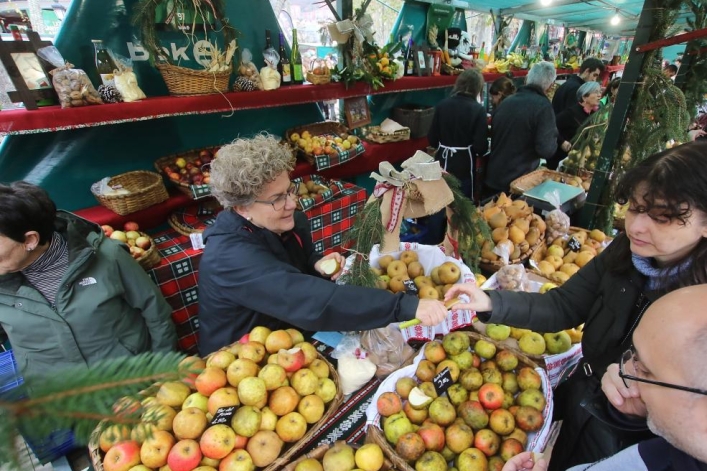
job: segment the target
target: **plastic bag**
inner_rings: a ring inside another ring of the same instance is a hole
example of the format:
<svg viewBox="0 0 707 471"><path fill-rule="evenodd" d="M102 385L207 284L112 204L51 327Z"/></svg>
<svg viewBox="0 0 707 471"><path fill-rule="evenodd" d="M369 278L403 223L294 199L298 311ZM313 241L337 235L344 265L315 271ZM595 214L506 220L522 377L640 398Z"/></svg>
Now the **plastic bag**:
<svg viewBox="0 0 707 471"><path fill-rule="evenodd" d="M551 244L556 239L560 237L566 237L569 231L570 225L570 220L569 216L560 210L561 205L559 192L555 190L544 195L545 197L556 209L551 211L546 215L545 220L547 226L546 231L546 240L547 244Z"/></svg>
<svg viewBox="0 0 707 471"><path fill-rule="evenodd" d="M146 96L139 86L137 80L137 78L132 68L132 61L129 59L116 54L113 54L118 69L114 73L115 86L125 102L131 102L140 100L146 98Z"/></svg>
<svg viewBox="0 0 707 471"><path fill-rule="evenodd" d="M99 94L84 71L80 69L75 69L73 65L65 61L56 47L52 46L37 49L37 55L57 67L57 68L51 71L53 86L59 98L62 108L75 107L98 104L104 104Z"/></svg>
<svg viewBox="0 0 707 471"><path fill-rule="evenodd" d="M262 82L263 90L273 90L280 87L281 79L279 72L277 70L277 64L279 61L279 54L274 49L270 48L263 52L264 60L267 65L260 70L260 75Z"/></svg>
<svg viewBox="0 0 707 471"><path fill-rule="evenodd" d="M262 81L259 73L252 61L252 54L248 48L244 48L241 54L241 62L238 71L239 75L234 83L234 89L237 91L247 91L262 90L263 88Z"/></svg>
<svg viewBox="0 0 707 471"><path fill-rule="evenodd" d="M384 328L365 331L361 332L361 345L368 353L368 359L377 366L376 375L379 379L387 376L394 371L407 364L412 360L415 351L406 343L400 330L396 325L390 325Z"/></svg>
<svg viewBox="0 0 707 471"><path fill-rule="evenodd" d="M91 187L92 193L96 195L107 196L125 195L130 194L130 191L122 187L122 185L118 184L111 186L108 184L112 177L106 177L101 180L95 183Z"/></svg>
<svg viewBox="0 0 707 471"><path fill-rule="evenodd" d="M356 391L362 387L373 377L376 372L376 366L367 358L358 358L351 354L345 354L338 359L338 366L337 370L339 375L343 395L347 395Z"/></svg>
<svg viewBox="0 0 707 471"><path fill-rule="evenodd" d="M500 268L496 275L498 284L500 290L523 291L527 291L529 286L529 281L527 273L523 265L519 264L515 264L513 265L508 265Z"/></svg>

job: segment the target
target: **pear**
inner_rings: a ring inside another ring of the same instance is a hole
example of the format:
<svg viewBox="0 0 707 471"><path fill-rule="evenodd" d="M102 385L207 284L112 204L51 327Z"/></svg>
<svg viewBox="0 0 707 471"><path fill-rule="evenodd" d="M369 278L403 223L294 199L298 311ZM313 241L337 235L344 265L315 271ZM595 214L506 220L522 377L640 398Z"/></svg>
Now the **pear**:
<svg viewBox="0 0 707 471"><path fill-rule="evenodd" d="M356 468L354 449L344 442L337 442L334 447L330 448L325 454L322 461L324 471L350 471Z"/></svg>

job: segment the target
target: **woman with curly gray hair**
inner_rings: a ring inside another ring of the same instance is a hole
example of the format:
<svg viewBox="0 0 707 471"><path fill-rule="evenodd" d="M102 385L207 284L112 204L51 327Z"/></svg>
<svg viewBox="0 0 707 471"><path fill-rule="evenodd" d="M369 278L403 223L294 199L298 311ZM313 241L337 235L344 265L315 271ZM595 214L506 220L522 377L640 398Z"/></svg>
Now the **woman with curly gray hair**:
<svg viewBox="0 0 707 471"><path fill-rule="evenodd" d="M345 259L339 254L333 253L323 257L314 248L306 214L296 210L296 189L288 177L295 164L291 152L280 144L274 136L262 134L249 139L240 138L220 149L211 165L211 191L224 208L213 225L204 232L205 249L200 263L199 286L200 354L205 355L236 341L257 326L265 326L273 330L295 326L306 331L327 330L365 330L382 327L390 323L416 318L424 325L436 325L446 317L446 309L440 301L423 300L401 293L393 294L384 290L332 284L340 274ZM340 269L329 277L322 268L322 261L335 259Z"/></svg>

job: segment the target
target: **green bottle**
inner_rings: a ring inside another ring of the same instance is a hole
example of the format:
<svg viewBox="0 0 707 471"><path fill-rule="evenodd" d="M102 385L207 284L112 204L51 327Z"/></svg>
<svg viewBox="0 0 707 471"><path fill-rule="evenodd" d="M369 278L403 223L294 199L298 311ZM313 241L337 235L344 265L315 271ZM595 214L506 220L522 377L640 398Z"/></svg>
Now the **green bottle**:
<svg viewBox="0 0 707 471"><path fill-rule="evenodd" d="M292 84L302 84L304 80L301 55L299 51L298 41L297 36L297 29L292 30L293 37L292 41L291 56L290 62L292 75Z"/></svg>

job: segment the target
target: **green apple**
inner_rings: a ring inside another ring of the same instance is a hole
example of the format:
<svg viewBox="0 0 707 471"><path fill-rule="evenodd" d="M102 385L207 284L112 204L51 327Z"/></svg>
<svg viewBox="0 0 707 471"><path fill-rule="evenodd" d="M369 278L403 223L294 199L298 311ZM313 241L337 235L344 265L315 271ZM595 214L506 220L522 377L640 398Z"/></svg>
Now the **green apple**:
<svg viewBox="0 0 707 471"><path fill-rule="evenodd" d="M190 395L186 398L181 407L183 409L195 407L201 410L205 413L208 412L208 397L201 394L197 392Z"/></svg>
<svg viewBox="0 0 707 471"><path fill-rule="evenodd" d="M546 346L545 341L542 335L536 332L530 332L523 335L518 342L520 349L524 352L528 354L535 355L542 355L545 351Z"/></svg>
<svg viewBox="0 0 707 471"><path fill-rule="evenodd" d="M478 340L474 346L474 351L481 357L487 360L493 358L496 352L496 346L492 343L485 340Z"/></svg>
<svg viewBox="0 0 707 471"><path fill-rule="evenodd" d="M520 406L527 406L532 407L542 412L545 408L546 402L545 398L542 392L538 389L526 389L519 394L516 398L516 404Z"/></svg>
<svg viewBox="0 0 707 471"><path fill-rule="evenodd" d="M460 370L465 370L471 368L473 365L473 355L471 351L467 350L457 355L450 356L449 359L455 362L459 366Z"/></svg>
<svg viewBox="0 0 707 471"><path fill-rule="evenodd" d="M505 340L510 336L511 330L509 326L497 324L486 324L486 335L492 339L497 341L501 341Z"/></svg>
<svg viewBox="0 0 707 471"><path fill-rule="evenodd" d="M550 354L557 354L562 353L567 351L571 348L572 342L570 337L568 333L564 331L553 333L547 333L543 335L546 345L547 349Z"/></svg>
<svg viewBox="0 0 707 471"><path fill-rule="evenodd" d="M519 328L511 327L511 331L510 336L515 339L518 340L525 334L531 332L531 331L532 330Z"/></svg>
<svg viewBox="0 0 707 471"><path fill-rule="evenodd" d="M444 349L448 355L458 355L465 351L469 348L470 344L469 336L462 332L451 332L443 337L442 343Z"/></svg>

